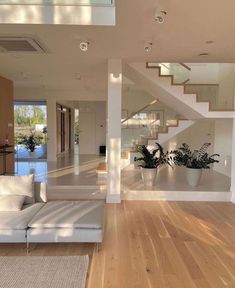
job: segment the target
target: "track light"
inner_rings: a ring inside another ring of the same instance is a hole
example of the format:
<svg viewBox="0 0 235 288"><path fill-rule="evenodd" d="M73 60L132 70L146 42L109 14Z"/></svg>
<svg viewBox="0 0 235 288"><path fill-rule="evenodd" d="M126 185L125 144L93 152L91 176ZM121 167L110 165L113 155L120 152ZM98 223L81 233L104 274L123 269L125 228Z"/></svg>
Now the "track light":
<svg viewBox="0 0 235 288"><path fill-rule="evenodd" d="M154 18L157 23L162 24L166 21L165 20L167 13L165 10L158 10L158 8L155 12L155 14Z"/></svg>
<svg viewBox="0 0 235 288"><path fill-rule="evenodd" d="M151 51L153 43L152 42L148 42L146 43L144 49L146 53L147 51L147 53Z"/></svg>

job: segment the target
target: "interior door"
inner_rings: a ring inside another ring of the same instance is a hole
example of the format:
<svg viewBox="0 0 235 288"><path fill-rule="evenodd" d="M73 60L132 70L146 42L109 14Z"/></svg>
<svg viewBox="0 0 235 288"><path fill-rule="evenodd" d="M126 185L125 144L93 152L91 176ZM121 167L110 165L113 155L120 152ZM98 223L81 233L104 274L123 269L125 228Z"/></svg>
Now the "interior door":
<svg viewBox="0 0 235 288"><path fill-rule="evenodd" d="M57 105L57 114L56 112L57 118L57 154L61 153L61 133L62 135L61 128L61 109L59 105Z"/></svg>

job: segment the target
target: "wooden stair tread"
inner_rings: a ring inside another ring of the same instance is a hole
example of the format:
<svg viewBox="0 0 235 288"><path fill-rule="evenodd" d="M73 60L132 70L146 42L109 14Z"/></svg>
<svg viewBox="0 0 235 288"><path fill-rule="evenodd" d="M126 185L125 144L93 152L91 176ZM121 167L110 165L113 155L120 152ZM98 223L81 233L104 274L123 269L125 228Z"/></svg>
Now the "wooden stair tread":
<svg viewBox="0 0 235 288"><path fill-rule="evenodd" d="M96 173L102 173L107 172L107 166L106 162L101 162L98 166L96 170Z"/></svg>

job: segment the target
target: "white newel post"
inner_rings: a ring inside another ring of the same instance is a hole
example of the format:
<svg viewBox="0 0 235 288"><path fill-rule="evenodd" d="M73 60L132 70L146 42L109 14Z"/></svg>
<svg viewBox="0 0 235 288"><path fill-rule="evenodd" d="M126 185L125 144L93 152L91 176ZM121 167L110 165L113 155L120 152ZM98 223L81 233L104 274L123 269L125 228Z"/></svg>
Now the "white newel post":
<svg viewBox="0 0 235 288"><path fill-rule="evenodd" d="M121 203L121 117L122 85L122 63L120 59L111 59L108 63L108 102L107 125L107 160L108 172L107 197L106 199L107 203Z"/></svg>
<svg viewBox="0 0 235 288"><path fill-rule="evenodd" d="M48 99L47 102L47 147L47 160L50 161L56 161L57 159L57 134L56 115L56 100L52 99Z"/></svg>
<svg viewBox="0 0 235 288"><path fill-rule="evenodd" d="M232 144L232 155L231 172L231 189L232 195L231 200L234 204L235 202L235 118L233 118L233 127Z"/></svg>

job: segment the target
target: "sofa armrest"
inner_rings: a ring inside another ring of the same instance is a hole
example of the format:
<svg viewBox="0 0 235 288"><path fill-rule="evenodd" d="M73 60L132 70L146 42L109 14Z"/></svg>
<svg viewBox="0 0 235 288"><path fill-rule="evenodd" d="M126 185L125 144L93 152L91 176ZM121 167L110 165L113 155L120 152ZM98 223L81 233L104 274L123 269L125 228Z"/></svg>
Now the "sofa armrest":
<svg viewBox="0 0 235 288"><path fill-rule="evenodd" d="M47 184L43 182L34 182L35 201L38 202L42 202L46 203L47 201Z"/></svg>

